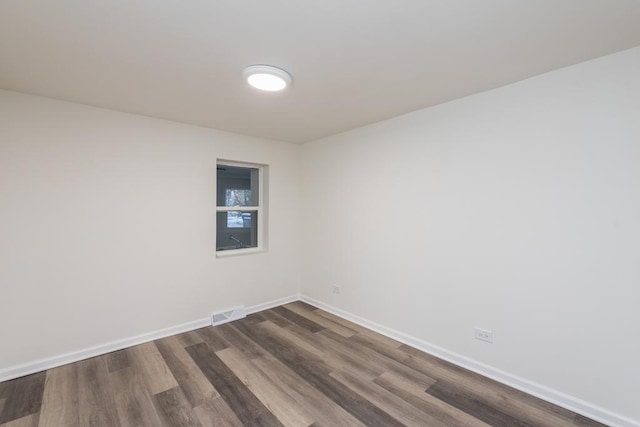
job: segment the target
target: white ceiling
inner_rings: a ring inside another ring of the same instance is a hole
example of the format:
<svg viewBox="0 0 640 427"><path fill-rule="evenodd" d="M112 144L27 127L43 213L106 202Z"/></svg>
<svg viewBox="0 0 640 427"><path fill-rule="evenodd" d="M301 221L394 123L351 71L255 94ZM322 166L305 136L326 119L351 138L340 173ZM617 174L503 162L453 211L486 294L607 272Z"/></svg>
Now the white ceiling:
<svg viewBox="0 0 640 427"><path fill-rule="evenodd" d="M174 0L0 0L0 88L29 93L266 138L301 143L506 84L603 55L640 45L640 1L634 0ZM283 93L261 93L243 83L240 70L251 64L270 64L284 68L294 76L293 86Z"/></svg>

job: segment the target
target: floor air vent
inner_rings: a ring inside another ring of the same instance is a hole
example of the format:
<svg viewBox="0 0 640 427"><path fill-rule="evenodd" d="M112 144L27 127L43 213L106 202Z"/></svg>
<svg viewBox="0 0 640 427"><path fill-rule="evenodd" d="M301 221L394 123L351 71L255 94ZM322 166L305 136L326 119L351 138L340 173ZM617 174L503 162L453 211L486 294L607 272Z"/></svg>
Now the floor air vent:
<svg viewBox="0 0 640 427"><path fill-rule="evenodd" d="M212 314L211 319L212 317L212 326L218 325L239 319L246 317L246 311L244 306L240 306L225 311Z"/></svg>

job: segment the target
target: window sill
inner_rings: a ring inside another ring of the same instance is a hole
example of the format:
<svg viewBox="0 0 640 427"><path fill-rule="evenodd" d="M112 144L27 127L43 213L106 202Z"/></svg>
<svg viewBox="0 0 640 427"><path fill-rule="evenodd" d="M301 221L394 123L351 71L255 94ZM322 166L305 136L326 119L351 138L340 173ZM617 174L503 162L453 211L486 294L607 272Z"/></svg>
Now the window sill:
<svg viewBox="0 0 640 427"><path fill-rule="evenodd" d="M253 254L265 252L264 248L257 247L252 248L237 249L221 250L216 250L216 258L222 258L234 256Z"/></svg>

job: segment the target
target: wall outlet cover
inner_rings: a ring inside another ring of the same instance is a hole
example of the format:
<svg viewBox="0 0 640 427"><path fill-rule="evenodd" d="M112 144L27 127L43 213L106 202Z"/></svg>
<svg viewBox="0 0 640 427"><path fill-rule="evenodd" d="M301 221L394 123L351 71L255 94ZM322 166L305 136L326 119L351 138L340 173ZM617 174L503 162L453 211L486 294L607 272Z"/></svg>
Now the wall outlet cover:
<svg viewBox="0 0 640 427"><path fill-rule="evenodd" d="M474 328L474 335L476 339L490 343L493 343L493 332L491 331L486 330L478 328Z"/></svg>

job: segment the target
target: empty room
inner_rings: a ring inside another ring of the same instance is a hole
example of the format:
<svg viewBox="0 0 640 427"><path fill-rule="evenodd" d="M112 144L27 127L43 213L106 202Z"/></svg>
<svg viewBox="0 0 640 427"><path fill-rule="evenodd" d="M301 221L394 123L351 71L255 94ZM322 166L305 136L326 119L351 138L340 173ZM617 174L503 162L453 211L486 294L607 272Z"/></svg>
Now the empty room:
<svg viewBox="0 0 640 427"><path fill-rule="evenodd" d="M636 0L587 0L209 1L129 0L87 1L3 0L0 4L0 426L599 426L640 427L640 2Z"/></svg>

